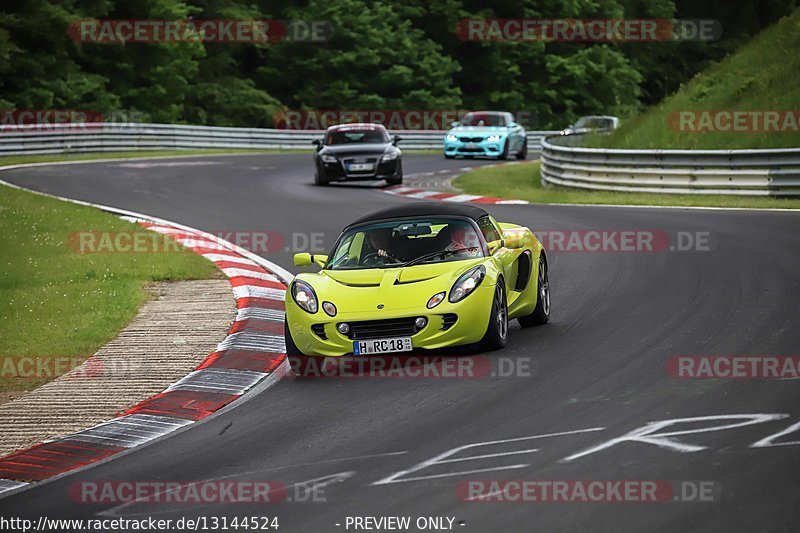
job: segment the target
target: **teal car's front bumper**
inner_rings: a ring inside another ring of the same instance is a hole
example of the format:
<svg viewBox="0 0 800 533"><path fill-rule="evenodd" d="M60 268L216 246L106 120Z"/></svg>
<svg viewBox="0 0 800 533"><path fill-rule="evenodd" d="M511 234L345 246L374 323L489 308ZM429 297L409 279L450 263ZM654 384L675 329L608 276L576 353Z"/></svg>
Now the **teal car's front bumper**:
<svg viewBox="0 0 800 533"><path fill-rule="evenodd" d="M448 157L481 157L498 158L503 154L504 148L507 141L507 135L486 135L486 136L463 133L457 134L449 133L444 140L444 154Z"/></svg>

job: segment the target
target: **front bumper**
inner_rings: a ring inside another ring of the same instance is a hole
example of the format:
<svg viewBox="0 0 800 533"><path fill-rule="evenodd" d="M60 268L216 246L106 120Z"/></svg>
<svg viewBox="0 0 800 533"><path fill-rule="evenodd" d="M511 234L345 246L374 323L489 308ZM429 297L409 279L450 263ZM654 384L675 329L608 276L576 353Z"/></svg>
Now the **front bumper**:
<svg viewBox="0 0 800 533"><path fill-rule="evenodd" d="M416 317L426 317L429 323L422 329L411 336L414 349L425 349L430 350L475 343L482 339L488 326L494 295L494 286L482 285L460 302L452 304L446 300L432 310L423 307L379 311L364 313L339 313L333 318L321 311L312 315L299 308L289 296L286 302L286 318L294 343L304 355L329 356L343 356L353 354L353 340L337 331L338 323ZM458 315L455 323L447 329L443 329L445 315ZM337 304L340 309L347 306L341 302ZM319 334L320 330L324 333L325 340Z"/></svg>
<svg viewBox="0 0 800 533"><path fill-rule="evenodd" d="M324 178L329 181L352 181L398 179L402 177L402 169L401 158L384 162L377 161L372 161L375 166L374 170L366 171L348 171L345 162L341 160L331 163L320 162L320 168Z"/></svg>
<svg viewBox="0 0 800 533"><path fill-rule="evenodd" d="M482 157L497 158L501 156L506 139L502 137L497 141L489 142L484 138L478 141L474 140L468 141L461 138L455 141L445 139L444 144L444 151L445 155L453 157Z"/></svg>

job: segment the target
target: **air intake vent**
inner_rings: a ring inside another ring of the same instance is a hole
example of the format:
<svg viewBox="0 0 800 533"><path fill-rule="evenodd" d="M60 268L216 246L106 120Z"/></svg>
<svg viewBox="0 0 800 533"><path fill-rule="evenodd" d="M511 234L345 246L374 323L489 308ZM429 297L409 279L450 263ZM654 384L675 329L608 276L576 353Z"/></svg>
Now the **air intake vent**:
<svg viewBox="0 0 800 533"><path fill-rule="evenodd" d="M458 318L456 314L446 314L442 316L443 319L442 330L445 331L451 328L456 322Z"/></svg>
<svg viewBox="0 0 800 533"><path fill-rule="evenodd" d="M413 335L419 331L415 324L416 317L355 322L349 322L350 327L349 338L353 340L364 340L388 337L394 337L409 336Z"/></svg>
<svg viewBox="0 0 800 533"><path fill-rule="evenodd" d="M324 330L324 324L315 324L311 326L312 331L320 338L323 340L327 340L327 336Z"/></svg>

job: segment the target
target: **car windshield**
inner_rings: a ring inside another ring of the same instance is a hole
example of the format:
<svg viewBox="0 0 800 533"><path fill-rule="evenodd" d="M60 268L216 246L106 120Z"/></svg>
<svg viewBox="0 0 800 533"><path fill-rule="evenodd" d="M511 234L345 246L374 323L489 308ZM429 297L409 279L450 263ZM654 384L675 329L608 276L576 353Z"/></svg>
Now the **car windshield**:
<svg viewBox="0 0 800 533"><path fill-rule="evenodd" d="M460 219L432 218L414 220L378 222L356 227L344 233L330 258L326 268L333 270L348 270L378 268L388 268L464 260L484 256L483 246L477 232L469 221Z"/></svg>
<svg viewBox="0 0 800 533"><path fill-rule="evenodd" d="M486 127L502 127L506 126L505 115L498 113L468 113L461 118L461 126Z"/></svg>
<svg viewBox="0 0 800 533"><path fill-rule="evenodd" d="M380 144L388 142L388 136L384 129L375 128L373 129L339 129L328 132L325 143L327 145L358 144L356 143Z"/></svg>
<svg viewBox="0 0 800 533"><path fill-rule="evenodd" d="M613 128L613 121L607 118L591 117L582 117L575 123L575 128L607 129Z"/></svg>

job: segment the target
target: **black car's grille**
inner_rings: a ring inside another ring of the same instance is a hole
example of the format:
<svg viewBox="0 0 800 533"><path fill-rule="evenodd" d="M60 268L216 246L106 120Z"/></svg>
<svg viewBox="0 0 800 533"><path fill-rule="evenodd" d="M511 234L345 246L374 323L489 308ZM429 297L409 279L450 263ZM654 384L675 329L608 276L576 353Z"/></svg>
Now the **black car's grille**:
<svg viewBox="0 0 800 533"><path fill-rule="evenodd" d="M445 331L451 328L456 322L458 318L456 314L450 313L443 315L443 323L441 329Z"/></svg>
<svg viewBox="0 0 800 533"><path fill-rule="evenodd" d="M343 158L342 160L344 164L359 163L370 163L374 164L379 160L375 157L350 157L348 158Z"/></svg>
<svg viewBox="0 0 800 533"><path fill-rule="evenodd" d="M312 331L320 338L323 340L327 340L327 336L324 330L324 324L313 324L311 327Z"/></svg>
<svg viewBox="0 0 800 533"><path fill-rule="evenodd" d="M483 141L485 139L482 137L459 137L460 142L475 142L475 143Z"/></svg>
<svg viewBox="0 0 800 533"><path fill-rule="evenodd" d="M394 319L378 320L355 322L349 322L350 330L347 336L353 340L364 340L388 337L394 337L409 336L413 335L419 331L415 324L416 317Z"/></svg>

